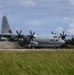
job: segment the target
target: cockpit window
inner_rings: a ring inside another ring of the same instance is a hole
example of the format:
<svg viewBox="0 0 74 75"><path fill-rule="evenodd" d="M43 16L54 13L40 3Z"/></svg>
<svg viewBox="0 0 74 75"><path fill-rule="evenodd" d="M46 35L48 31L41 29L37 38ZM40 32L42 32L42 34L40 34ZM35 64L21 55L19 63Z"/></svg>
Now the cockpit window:
<svg viewBox="0 0 74 75"><path fill-rule="evenodd" d="M57 36L54 36L54 38L57 38Z"/></svg>
<svg viewBox="0 0 74 75"><path fill-rule="evenodd" d="M57 38L56 41L58 41Z"/></svg>

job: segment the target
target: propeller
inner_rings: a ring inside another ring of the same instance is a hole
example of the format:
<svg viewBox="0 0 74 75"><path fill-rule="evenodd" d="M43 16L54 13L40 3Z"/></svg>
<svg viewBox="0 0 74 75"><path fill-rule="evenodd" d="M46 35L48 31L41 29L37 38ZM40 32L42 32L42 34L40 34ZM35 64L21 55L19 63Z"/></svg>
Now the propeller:
<svg viewBox="0 0 74 75"><path fill-rule="evenodd" d="M32 32L30 29L30 35L27 35L31 38L29 39L33 41L33 38L35 38L34 34L35 36L35 32Z"/></svg>
<svg viewBox="0 0 74 75"><path fill-rule="evenodd" d="M21 29L18 33L17 29L16 32L18 34L17 38L18 36L18 39L23 38L23 37L22 33L21 35L22 31Z"/></svg>
<svg viewBox="0 0 74 75"><path fill-rule="evenodd" d="M51 33L54 34L53 30Z"/></svg>
<svg viewBox="0 0 74 75"><path fill-rule="evenodd" d="M66 40L67 33L66 35L64 31L62 32L64 33L60 33L61 38L64 40Z"/></svg>

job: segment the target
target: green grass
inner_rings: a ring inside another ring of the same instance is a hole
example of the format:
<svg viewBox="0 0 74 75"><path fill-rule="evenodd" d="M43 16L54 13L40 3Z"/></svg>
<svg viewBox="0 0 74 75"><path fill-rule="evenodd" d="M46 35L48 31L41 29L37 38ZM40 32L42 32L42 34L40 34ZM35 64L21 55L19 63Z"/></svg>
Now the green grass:
<svg viewBox="0 0 74 75"><path fill-rule="evenodd" d="M52 51L54 52L48 51L27 51L23 52L19 51L0 51L0 75L74 75L74 52L68 51Z"/></svg>

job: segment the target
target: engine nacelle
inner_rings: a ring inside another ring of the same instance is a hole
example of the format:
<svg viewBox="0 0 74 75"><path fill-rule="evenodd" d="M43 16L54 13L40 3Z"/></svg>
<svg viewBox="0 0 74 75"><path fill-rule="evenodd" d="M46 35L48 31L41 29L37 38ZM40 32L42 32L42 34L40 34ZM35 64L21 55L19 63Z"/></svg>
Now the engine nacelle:
<svg viewBox="0 0 74 75"><path fill-rule="evenodd" d="M36 41L32 41L30 42L31 46L38 46L39 45Z"/></svg>
<svg viewBox="0 0 74 75"><path fill-rule="evenodd" d="M1 36L0 41L7 41L8 39L4 37L2 37Z"/></svg>

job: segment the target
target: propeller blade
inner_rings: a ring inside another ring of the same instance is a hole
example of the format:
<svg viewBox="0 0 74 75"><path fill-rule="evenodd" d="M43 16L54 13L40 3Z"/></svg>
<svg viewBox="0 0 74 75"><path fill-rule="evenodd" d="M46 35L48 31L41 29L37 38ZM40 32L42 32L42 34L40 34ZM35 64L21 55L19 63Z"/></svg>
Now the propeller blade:
<svg viewBox="0 0 74 75"><path fill-rule="evenodd" d="M32 31L30 29L30 35L32 35Z"/></svg>
<svg viewBox="0 0 74 75"><path fill-rule="evenodd" d="M19 36L19 33L16 29L16 32Z"/></svg>
<svg viewBox="0 0 74 75"><path fill-rule="evenodd" d="M61 32L60 35L62 36Z"/></svg>
<svg viewBox="0 0 74 75"><path fill-rule="evenodd" d="M33 32L33 36L35 33L36 32Z"/></svg>
<svg viewBox="0 0 74 75"><path fill-rule="evenodd" d="M63 36L65 34L63 30Z"/></svg>
<svg viewBox="0 0 74 75"><path fill-rule="evenodd" d="M21 29L20 32L20 36L22 32L22 31Z"/></svg>

